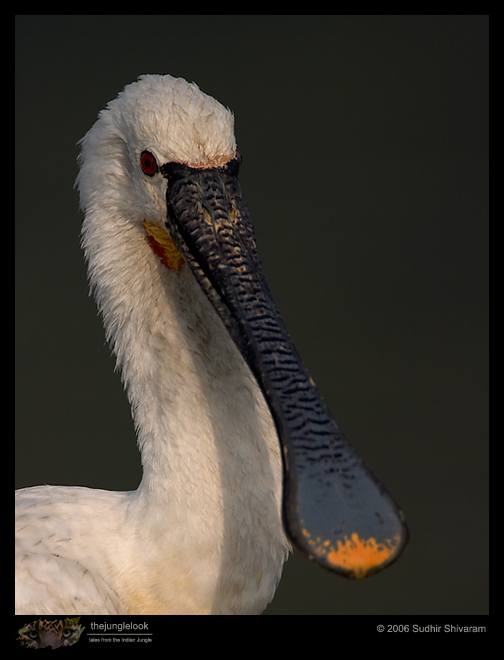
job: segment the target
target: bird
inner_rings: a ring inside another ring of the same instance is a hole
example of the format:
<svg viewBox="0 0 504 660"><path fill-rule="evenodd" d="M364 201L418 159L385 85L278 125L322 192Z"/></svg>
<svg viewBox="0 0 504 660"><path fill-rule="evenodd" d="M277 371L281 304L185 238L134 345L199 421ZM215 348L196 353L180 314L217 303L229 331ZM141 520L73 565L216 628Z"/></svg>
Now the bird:
<svg viewBox="0 0 504 660"><path fill-rule="evenodd" d="M147 74L128 85L102 111L80 143L78 188L84 218L81 237L90 285L131 406L142 463L142 478L136 491L118 492L81 487L33 486L16 492L16 613L46 615L120 614L259 615L272 599L293 546L326 569L355 579L371 575L394 562L404 549L408 534L402 511L350 445L329 412L297 353L268 287L258 255L250 216L238 179L242 158L236 142L233 113L193 83L170 75Z"/></svg>

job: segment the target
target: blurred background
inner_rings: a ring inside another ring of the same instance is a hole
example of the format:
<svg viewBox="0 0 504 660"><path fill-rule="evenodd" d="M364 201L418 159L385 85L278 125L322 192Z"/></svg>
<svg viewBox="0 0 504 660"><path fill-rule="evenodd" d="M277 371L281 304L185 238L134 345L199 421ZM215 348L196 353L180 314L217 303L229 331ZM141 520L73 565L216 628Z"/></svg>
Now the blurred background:
<svg viewBox="0 0 504 660"><path fill-rule="evenodd" d="M144 73L168 73L191 80L235 112L238 145L244 158L240 179L250 207L264 269L295 344L333 414L351 442L403 508L410 530L410 544L400 561L384 573L358 583L330 575L296 554L287 563L281 584L267 614L487 614L488 610L487 227L488 213L488 17L475 16L18 16L16 22L16 389L17 395L16 488L44 483L126 490L136 488L142 472L129 407L88 288L79 235L82 219L73 185L77 172L77 142L95 121L98 112L126 85Z"/></svg>

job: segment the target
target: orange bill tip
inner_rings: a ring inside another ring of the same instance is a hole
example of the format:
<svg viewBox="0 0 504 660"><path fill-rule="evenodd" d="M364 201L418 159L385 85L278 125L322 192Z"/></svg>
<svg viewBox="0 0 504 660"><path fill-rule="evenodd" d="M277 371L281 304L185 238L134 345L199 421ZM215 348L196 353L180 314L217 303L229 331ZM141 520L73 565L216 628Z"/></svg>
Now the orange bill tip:
<svg viewBox="0 0 504 660"><path fill-rule="evenodd" d="M356 533L351 534L351 538L344 536L343 540L337 540L337 548L332 545L330 541L319 538L312 540L307 530L303 528L302 533L308 540L308 544L314 558L325 563L327 567L347 575L355 579L361 579L372 573L377 572L386 566L397 552L400 545L400 537L397 536L382 543L377 542L375 538L363 539Z"/></svg>

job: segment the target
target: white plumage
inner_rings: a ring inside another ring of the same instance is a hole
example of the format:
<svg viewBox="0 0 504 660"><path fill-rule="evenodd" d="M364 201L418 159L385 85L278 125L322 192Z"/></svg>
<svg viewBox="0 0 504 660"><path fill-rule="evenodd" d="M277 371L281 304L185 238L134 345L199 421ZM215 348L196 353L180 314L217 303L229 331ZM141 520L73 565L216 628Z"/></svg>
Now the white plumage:
<svg viewBox="0 0 504 660"><path fill-rule="evenodd" d="M101 114L82 142L81 169L77 182L85 215L82 239L92 287L131 402L143 465L143 477L137 491L120 493L82 488L41 486L17 492L16 612L30 614L254 614L262 611L274 594L289 547L282 527L280 510L282 469L277 435L268 408L252 374L186 263L179 271L165 267L148 244L144 220L163 229L166 217L165 178L145 176L139 166L139 155L147 149L160 163L179 162L195 167L220 167L236 154L232 113L194 86L174 77L149 75L128 86Z"/></svg>
<svg viewBox="0 0 504 660"><path fill-rule="evenodd" d="M283 526L296 547L325 568L356 579L370 575L393 563L405 548L407 532L402 513L381 484L358 457L327 410L290 339L262 273L248 212L237 181L240 158L235 142L232 113L192 84L169 76L143 76L111 102L82 141L78 185L84 215L82 238L90 282L131 403L144 472L137 491L120 493L82 488L39 486L17 492L16 609L21 614L258 614L272 598L290 547Z"/></svg>

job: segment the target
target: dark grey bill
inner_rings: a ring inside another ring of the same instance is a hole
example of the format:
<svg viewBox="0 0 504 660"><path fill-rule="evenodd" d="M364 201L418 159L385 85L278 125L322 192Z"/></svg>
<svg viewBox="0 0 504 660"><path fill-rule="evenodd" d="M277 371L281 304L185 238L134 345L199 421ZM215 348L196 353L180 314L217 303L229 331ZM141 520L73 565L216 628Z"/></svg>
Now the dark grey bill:
<svg viewBox="0 0 504 660"><path fill-rule="evenodd" d="M283 508L284 527L293 544L315 561L326 568L350 577L359 578L375 573L389 565L400 555L407 541L407 530L401 512L378 480L357 456L323 403L290 338L265 279L256 248L251 220L237 179L239 161L233 160L223 167L212 169L196 169L173 162L162 166L161 171L167 180L167 230L213 305L255 376L269 406L280 438L284 465Z"/></svg>

